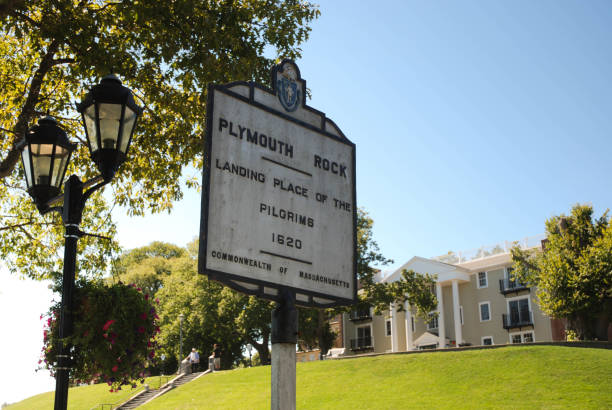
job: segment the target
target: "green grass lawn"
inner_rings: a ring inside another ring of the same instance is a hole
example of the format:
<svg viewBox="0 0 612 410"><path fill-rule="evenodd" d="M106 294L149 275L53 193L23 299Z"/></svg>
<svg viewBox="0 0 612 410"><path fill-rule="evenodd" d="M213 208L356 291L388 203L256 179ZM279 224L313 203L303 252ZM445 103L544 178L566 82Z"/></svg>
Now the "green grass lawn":
<svg viewBox="0 0 612 410"><path fill-rule="evenodd" d="M297 408L302 409L362 409L455 408L478 409L485 408L612 409L612 350L575 348L555 346L513 346L504 348L446 353L437 352L411 355L388 355L357 359L303 363L297 364ZM214 373L178 388L141 408L149 409L268 409L270 405L270 366Z"/></svg>
<svg viewBox="0 0 612 410"><path fill-rule="evenodd" d="M612 409L612 350L578 348L555 346L514 346L503 348L457 352L437 352L409 355L388 355L347 360L332 360L297 364L297 408L302 409L364 409L455 408L478 409L485 408ZM270 409L270 366L213 373L178 388L141 408L148 409ZM87 410L99 403L115 403L122 400L120 394L132 394L124 391L118 394L108 393L108 386L87 386L71 389L69 396L69 408ZM21 402L8 409L52 409L53 393L46 393ZM147 381L154 387L155 377Z"/></svg>
<svg viewBox="0 0 612 410"><path fill-rule="evenodd" d="M68 409L79 410L88 410L100 404L119 404L125 401L133 395L143 390L143 386L139 384L138 388L133 388L124 386L120 392L114 393L109 392L110 387L105 384L97 384L99 385L82 386L69 389L68 400ZM24 410L53 409L54 401L54 392L47 392L29 398L14 404L7 407L10 410ZM145 379L145 383L149 385L151 389L159 388L160 376ZM165 375L161 380L162 384L168 380Z"/></svg>

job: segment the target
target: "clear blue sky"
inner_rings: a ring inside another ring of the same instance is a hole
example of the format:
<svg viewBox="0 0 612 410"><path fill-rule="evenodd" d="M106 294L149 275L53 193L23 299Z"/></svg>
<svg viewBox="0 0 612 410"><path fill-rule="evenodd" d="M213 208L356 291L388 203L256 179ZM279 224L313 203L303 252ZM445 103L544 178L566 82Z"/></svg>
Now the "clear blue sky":
<svg viewBox="0 0 612 410"><path fill-rule="evenodd" d="M358 205L368 210L375 222L374 233L383 253L400 264L417 254L425 257L543 233L545 218L568 211L574 203L592 203L598 216L612 204L612 161L612 3L608 1L396 1L327 1L320 1L321 17L314 24L310 39L303 47L303 58L297 62L312 94L310 105L326 113L357 146ZM142 246L155 239L183 245L197 235L199 227L199 193L188 193L172 215L130 219L117 213L121 243L126 247ZM35 382L36 391L21 391L25 380L34 380L33 372L40 347L0 338L1 362L24 373L1 379L0 402L14 401L39 391L53 390L53 382ZM30 308L12 315L10 322L34 329L32 334L40 334L38 315L49 307L44 285L7 280L4 272L0 300L3 311L37 291Z"/></svg>
<svg viewBox="0 0 612 410"><path fill-rule="evenodd" d="M369 211L375 222L374 234L384 254L400 265L414 255L427 257L544 233L544 219L568 211L576 203L592 203L598 215L612 205L610 184L612 143L612 4L608 1L478 1L418 1L376 2L335 0L321 2L321 15L303 49L303 58L297 61L313 97L308 104L328 114L357 146L357 204ZM199 218L199 195L192 194L168 217L156 219L164 229L159 231L151 219L121 221L120 230L127 246L137 246L143 239L130 237L135 228L146 232L145 238L167 239L181 245L197 235Z"/></svg>

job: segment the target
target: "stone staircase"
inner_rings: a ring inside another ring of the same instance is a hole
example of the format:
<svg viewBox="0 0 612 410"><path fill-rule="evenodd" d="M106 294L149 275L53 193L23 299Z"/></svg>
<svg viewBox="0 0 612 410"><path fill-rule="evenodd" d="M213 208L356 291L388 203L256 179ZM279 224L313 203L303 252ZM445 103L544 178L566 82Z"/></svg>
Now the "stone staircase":
<svg viewBox="0 0 612 410"><path fill-rule="evenodd" d="M189 382L201 376L210 372L208 369L207 371L188 374L183 373L163 385L158 389L152 390L146 390L137 394L116 408L117 410L132 409L136 408L158 397L179 386Z"/></svg>

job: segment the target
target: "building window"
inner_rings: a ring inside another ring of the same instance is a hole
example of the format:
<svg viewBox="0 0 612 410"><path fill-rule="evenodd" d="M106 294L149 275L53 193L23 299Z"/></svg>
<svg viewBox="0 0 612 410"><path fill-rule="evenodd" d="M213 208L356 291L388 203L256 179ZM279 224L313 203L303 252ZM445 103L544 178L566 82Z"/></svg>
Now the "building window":
<svg viewBox="0 0 612 410"><path fill-rule="evenodd" d="M527 343L531 343L534 342L534 335L533 331L530 331L526 332L516 333L510 334L510 342L513 344Z"/></svg>
<svg viewBox="0 0 612 410"><path fill-rule="evenodd" d="M529 297L524 298L516 299L508 301L508 309L510 320L512 324L531 324L532 322L531 313L529 305Z"/></svg>
<svg viewBox="0 0 612 410"><path fill-rule="evenodd" d="M488 283L487 272L479 272L478 275L478 288L484 288L488 287Z"/></svg>
<svg viewBox="0 0 612 410"><path fill-rule="evenodd" d="M482 337L481 341L483 346L493 345L493 337L489 336L485 336L487 337Z"/></svg>
<svg viewBox="0 0 612 410"><path fill-rule="evenodd" d="M464 325L464 321L463 306L459 306L460 320L461 325Z"/></svg>
<svg viewBox="0 0 612 410"><path fill-rule="evenodd" d="M415 330L415 321L413 316L411 316L411 327L413 333Z"/></svg>
<svg viewBox="0 0 612 410"><path fill-rule="evenodd" d="M360 350L374 347L373 346L372 333L371 329L371 325L367 325L365 326L361 326L356 328L357 339L351 339L351 349L356 350Z"/></svg>
<svg viewBox="0 0 612 410"><path fill-rule="evenodd" d="M427 329L430 330L438 329L438 317L436 314L436 312L433 312L429 313L429 320L427 323Z"/></svg>
<svg viewBox="0 0 612 410"><path fill-rule="evenodd" d="M480 320L481 322L488 321L489 321L491 317L490 310L490 302L486 301L488 302L483 302L479 303Z"/></svg>
<svg viewBox="0 0 612 410"><path fill-rule="evenodd" d="M392 324L391 319L387 319L386 322L386 336L391 336L392 334Z"/></svg>

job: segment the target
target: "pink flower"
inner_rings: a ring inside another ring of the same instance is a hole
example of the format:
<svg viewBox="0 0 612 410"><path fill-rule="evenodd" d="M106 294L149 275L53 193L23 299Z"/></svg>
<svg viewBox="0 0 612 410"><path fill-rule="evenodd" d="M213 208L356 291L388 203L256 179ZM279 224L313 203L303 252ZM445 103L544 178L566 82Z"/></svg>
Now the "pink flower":
<svg viewBox="0 0 612 410"><path fill-rule="evenodd" d="M116 321L114 320L110 320L106 322L102 329L105 331L109 329L108 328Z"/></svg>
<svg viewBox="0 0 612 410"><path fill-rule="evenodd" d="M152 358L155 356L155 351L151 351L149 354L149 357Z"/></svg>
<svg viewBox="0 0 612 410"><path fill-rule="evenodd" d="M145 300L148 300L149 298L149 294L145 294Z"/></svg>
<svg viewBox="0 0 612 410"><path fill-rule="evenodd" d="M117 372L118 368L118 365L114 365L116 366L113 366L111 370L114 372Z"/></svg>
<svg viewBox="0 0 612 410"><path fill-rule="evenodd" d="M119 356L117 359L117 362L121 363L121 359Z"/></svg>
<svg viewBox="0 0 612 410"><path fill-rule="evenodd" d="M43 315L41 313L40 318L41 321L43 319Z"/></svg>

